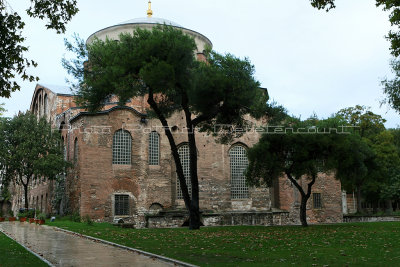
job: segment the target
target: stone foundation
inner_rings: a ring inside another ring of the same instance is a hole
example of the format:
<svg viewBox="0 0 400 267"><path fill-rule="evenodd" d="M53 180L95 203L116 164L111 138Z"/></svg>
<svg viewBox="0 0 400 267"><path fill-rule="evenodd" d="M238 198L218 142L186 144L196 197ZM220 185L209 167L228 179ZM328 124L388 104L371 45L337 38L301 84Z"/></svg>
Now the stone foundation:
<svg viewBox="0 0 400 267"><path fill-rule="evenodd" d="M215 213L206 213L202 214L202 221L205 226L222 226L245 225L260 225L264 226L283 225L289 225L294 223L289 218L289 213L284 211L270 211L268 212L237 212ZM172 212L167 212L156 215L146 215L146 227L151 228L159 228L182 227L188 219L188 214L185 212L174 211Z"/></svg>
<svg viewBox="0 0 400 267"><path fill-rule="evenodd" d="M389 222L400 221L400 216L343 216L343 222L353 223L358 222Z"/></svg>

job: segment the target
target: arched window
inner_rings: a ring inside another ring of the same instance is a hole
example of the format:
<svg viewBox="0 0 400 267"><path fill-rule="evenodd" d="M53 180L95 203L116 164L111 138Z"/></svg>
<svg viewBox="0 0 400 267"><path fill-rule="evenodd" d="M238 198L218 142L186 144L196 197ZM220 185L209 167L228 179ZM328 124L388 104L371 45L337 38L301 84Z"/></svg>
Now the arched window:
<svg viewBox="0 0 400 267"><path fill-rule="evenodd" d="M74 143L74 164L77 164L78 160L78 140L79 139L75 138Z"/></svg>
<svg viewBox="0 0 400 267"><path fill-rule="evenodd" d="M44 116L46 117L47 116L47 112L48 100L47 94L45 94L44 99Z"/></svg>
<svg viewBox="0 0 400 267"><path fill-rule="evenodd" d="M157 132L153 131L149 134L149 165L159 165L159 135Z"/></svg>
<svg viewBox="0 0 400 267"><path fill-rule="evenodd" d="M178 148L178 152L183 170L184 175L188 189L189 193L190 196L191 194L191 189L190 170L190 161L189 146L186 144L183 145ZM182 191L180 185L179 179L177 177L177 198L179 199L183 199L183 196Z"/></svg>
<svg viewBox="0 0 400 267"><path fill-rule="evenodd" d="M129 132L125 130L120 130L116 131L113 137L112 158L112 164L126 165L130 165L131 163L131 158L132 140L131 136Z"/></svg>
<svg viewBox="0 0 400 267"><path fill-rule="evenodd" d="M248 160L246 150L242 145L234 145L229 152L230 161L231 181L231 199L241 199L248 198L248 187L246 183L245 172L247 168L248 164Z"/></svg>
<svg viewBox="0 0 400 267"><path fill-rule="evenodd" d="M42 101L42 97L40 96L39 96L39 101L38 105L39 109L39 117L43 116L42 115L42 103L43 105Z"/></svg>
<svg viewBox="0 0 400 267"><path fill-rule="evenodd" d="M67 160L67 148L66 148L64 136L62 136L62 146L63 150L64 160Z"/></svg>

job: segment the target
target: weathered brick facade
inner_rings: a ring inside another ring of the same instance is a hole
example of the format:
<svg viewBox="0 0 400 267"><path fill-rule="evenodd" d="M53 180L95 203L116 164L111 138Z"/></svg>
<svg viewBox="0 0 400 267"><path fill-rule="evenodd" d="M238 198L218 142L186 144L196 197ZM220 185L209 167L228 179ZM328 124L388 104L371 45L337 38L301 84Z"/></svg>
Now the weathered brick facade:
<svg viewBox="0 0 400 267"><path fill-rule="evenodd" d="M155 119L147 119L145 114L147 106L145 96L132 99L123 107L116 106L115 99L111 99L101 112L89 113L76 106L74 96L59 87L45 86L38 84L32 97L31 111L40 116L45 116L51 123L53 128L61 132L65 148L65 158L74 163L74 168L68 171L65 180L63 206L68 208L68 212L79 212L81 216L87 215L98 221L112 221L119 219L132 223L137 227L148 227L181 226L187 217L183 201L177 197L177 182L174 162L172 158L170 146L159 121ZM270 188L249 188L248 196L241 199L234 199L231 195L231 167L230 149L237 145L246 148L253 146L259 140L260 134L256 132L248 132L231 144L226 145L218 144L214 138L203 133L196 133L198 154L198 172L200 191L200 207L203 212L204 225L252 224L262 225L291 224L298 223L298 213L297 196L293 187L284 176ZM313 190L322 195L322 208L314 209L310 200L308 214L310 222L342 222L342 203L340 183L331 176L320 174ZM55 193L57 185L56 181L43 181L32 184L29 196L31 205L48 213L53 213ZM113 136L121 129L129 133L131 140L130 164L113 164ZM187 142L184 116L176 112L168 121L177 144L181 145ZM159 137L159 165L149 165L149 133L156 130ZM207 38L198 33L176 26L195 38L198 46L197 58L203 61L202 48L207 44L211 44ZM114 29L119 32L137 27L150 27L136 22L108 28L95 33L101 38ZM20 206L22 199L20 192L15 192L14 208ZM121 204L116 196L127 196L128 201ZM256 124L261 125L266 122L246 118ZM117 215L116 209L124 209L124 215Z"/></svg>

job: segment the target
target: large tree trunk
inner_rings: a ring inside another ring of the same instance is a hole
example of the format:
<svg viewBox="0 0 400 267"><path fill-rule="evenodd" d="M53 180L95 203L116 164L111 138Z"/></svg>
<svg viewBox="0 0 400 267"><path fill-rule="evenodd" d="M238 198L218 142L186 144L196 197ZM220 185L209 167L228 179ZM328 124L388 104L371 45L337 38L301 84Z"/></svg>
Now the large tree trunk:
<svg viewBox="0 0 400 267"><path fill-rule="evenodd" d="M190 169L191 187L192 191L190 208L189 229L194 230L199 229L201 225L199 205L199 188L197 168L198 159L197 156L197 149L195 135L195 128L192 121L192 115L189 109L188 100L184 93L182 104L183 109L185 113L186 122L187 126L187 131L189 144L190 164Z"/></svg>
<svg viewBox="0 0 400 267"><path fill-rule="evenodd" d="M168 122L155 101L151 88L149 88L149 92L148 103L155 112L158 118L162 124L170 145L173 157L175 163L177 176L180 184L185 205L190 214L191 207L191 203L189 194L184 175L182 166L175 141L169 128Z"/></svg>
<svg viewBox="0 0 400 267"><path fill-rule="evenodd" d="M29 206L28 193L28 184L25 184L23 185L24 189L25 205L25 209L28 210Z"/></svg>
<svg viewBox="0 0 400 267"><path fill-rule="evenodd" d="M306 195L301 195L300 215L300 220L301 224L303 227L307 227L308 226L307 219L306 210L307 202L309 198L310 197L306 197Z"/></svg>
<svg viewBox="0 0 400 267"><path fill-rule="evenodd" d="M316 180L316 174L312 175L312 179L311 180L307 185L307 193L305 193L302 187L297 181L291 174L290 169L286 171L286 174L288 178L294 185L298 190L299 191L301 196L300 214L300 220L301 224L304 228L308 226L307 219L307 213L306 215L307 207L307 202L311 195L312 186L313 186Z"/></svg>

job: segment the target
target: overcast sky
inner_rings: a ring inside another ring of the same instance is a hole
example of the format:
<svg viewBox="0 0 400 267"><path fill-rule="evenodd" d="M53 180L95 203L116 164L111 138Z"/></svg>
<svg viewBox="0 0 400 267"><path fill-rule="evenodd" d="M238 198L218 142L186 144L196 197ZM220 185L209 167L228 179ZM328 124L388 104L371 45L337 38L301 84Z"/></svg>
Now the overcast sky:
<svg viewBox="0 0 400 267"><path fill-rule="evenodd" d="M389 44L384 37L390 28L388 13L376 8L374 0L336 0L337 8L328 13L312 8L308 0L177 0L153 0L152 4L154 16L171 20L187 28L200 32L211 40L216 51L224 53L228 52L240 57L248 57L256 67L256 77L269 91L270 97L287 108L290 114L306 118L315 113L320 117L326 117L342 108L358 105L371 106L373 111L387 119L386 127L395 127L400 125L400 116L386 106L379 107L383 97L380 79L391 75L389 64L390 57ZM28 0L7 0L16 12L20 12L26 23L24 34L27 38L26 44L31 48L26 56L38 62L39 66L29 72L40 77L42 83L58 85L65 85L66 72L61 65L61 59L65 53L63 38L69 38L75 32L85 39L97 30L134 18L146 16L147 0L78 0L79 12L67 26L66 35L57 35L54 31L46 30L42 21L28 18L24 11L29 4ZM12 116L20 110L28 110L36 83L20 82L23 90L13 93L10 99L0 99L0 103L6 103L7 115Z"/></svg>

